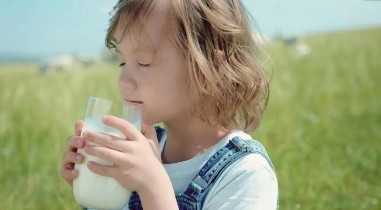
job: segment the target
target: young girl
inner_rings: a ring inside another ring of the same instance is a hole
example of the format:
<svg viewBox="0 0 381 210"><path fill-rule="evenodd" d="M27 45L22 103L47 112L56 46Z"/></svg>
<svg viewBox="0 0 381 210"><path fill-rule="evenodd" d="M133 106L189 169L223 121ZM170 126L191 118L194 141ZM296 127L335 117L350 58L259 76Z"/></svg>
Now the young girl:
<svg viewBox="0 0 381 210"><path fill-rule="evenodd" d="M239 0L164 0L120 0L114 8L115 12L110 22L106 40L107 46L117 52L121 70L119 81L120 94L123 100L140 104L142 112L143 122L142 133L125 120L109 116L103 117L104 123L122 131L127 139L111 140L109 136L94 132L86 132L81 138L82 120L76 124L75 135L68 138L66 154L64 154L61 175L70 185L78 174L73 165L83 162L84 157L76 153L77 148L84 148L86 153L113 162L115 166L102 166L92 162L88 162L89 169L97 174L114 178L125 187L134 191L128 205L123 209L177 209L240 210L247 209L266 210L277 209L278 197L278 184L273 166L263 146L247 134L258 127L268 96L268 83L258 58L248 14ZM94 142L102 146L85 146L86 142ZM158 122L163 122L164 128L152 126Z"/></svg>

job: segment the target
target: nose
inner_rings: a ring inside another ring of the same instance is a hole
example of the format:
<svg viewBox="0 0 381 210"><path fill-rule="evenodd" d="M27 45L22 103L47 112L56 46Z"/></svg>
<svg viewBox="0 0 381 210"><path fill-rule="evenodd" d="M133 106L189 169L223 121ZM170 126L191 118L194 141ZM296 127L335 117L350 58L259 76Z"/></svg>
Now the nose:
<svg viewBox="0 0 381 210"><path fill-rule="evenodd" d="M133 91L137 89L137 84L136 80L132 77L131 73L127 74L127 71L124 69L123 69L120 75L118 82L119 88L124 89L128 89L129 91Z"/></svg>

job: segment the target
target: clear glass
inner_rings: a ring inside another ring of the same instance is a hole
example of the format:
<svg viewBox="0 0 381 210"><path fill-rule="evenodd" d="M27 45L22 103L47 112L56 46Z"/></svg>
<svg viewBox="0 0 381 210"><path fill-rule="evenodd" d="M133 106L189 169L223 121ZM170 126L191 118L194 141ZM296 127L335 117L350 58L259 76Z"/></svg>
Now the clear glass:
<svg viewBox="0 0 381 210"><path fill-rule="evenodd" d="M92 161L105 166L111 166L112 163L94 156L87 155L82 149L78 149L77 153L84 155L85 159L83 163L75 165L75 169L78 170L78 177L73 182L73 191L76 201L82 206L87 208L106 209L122 209L128 203L131 193L131 191L125 188L116 181L115 179L98 175L90 171L87 166L87 161ZM135 126L140 132L141 128L141 118L140 105L127 102L117 102L91 96L89 100L83 127L82 132L89 130L107 134L115 137L126 138L119 130L105 125L102 121L102 117L106 115L110 115L125 119Z"/></svg>

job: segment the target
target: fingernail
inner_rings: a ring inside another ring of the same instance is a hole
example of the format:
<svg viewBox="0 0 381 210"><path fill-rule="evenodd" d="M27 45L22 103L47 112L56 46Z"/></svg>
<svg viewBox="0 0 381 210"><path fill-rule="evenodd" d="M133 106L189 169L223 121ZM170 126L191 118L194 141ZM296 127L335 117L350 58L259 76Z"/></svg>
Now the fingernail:
<svg viewBox="0 0 381 210"><path fill-rule="evenodd" d="M80 155L76 155L76 158L77 160L81 160L82 157Z"/></svg>
<svg viewBox="0 0 381 210"><path fill-rule="evenodd" d="M80 140L77 141L77 143L79 146L83 146L84 142L81 138Z"/></svg>
<svg viewBox="0 0 381 210"><path fill-rule="evenodd" d="M90 166L91 167L93 163L90 161L88 162L88 166Z"/></svg>
<svg viewBox="0 0 381 210"><path fill-rule="evenodd" d="M87 137L88 133L86 130L83 134L83 138Z"/></svg>
<svg viewBox="0 0 381 210"><path fill-rule="evenodd" d="M77 172L74 170L72 170L71 173L72 175L76 175Z"/></svg>

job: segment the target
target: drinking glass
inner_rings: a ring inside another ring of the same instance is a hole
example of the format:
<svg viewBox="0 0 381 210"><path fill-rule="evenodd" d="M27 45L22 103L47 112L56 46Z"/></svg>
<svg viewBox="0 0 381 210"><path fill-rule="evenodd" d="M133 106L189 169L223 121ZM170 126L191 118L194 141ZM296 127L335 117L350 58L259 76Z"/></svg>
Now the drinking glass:
<svg viewBox="0 0 381 210"><path fill-rule="evenodd" d="M125 188L112 178L99 175L91 172L87 166L88 161L92 161L105 166L112 166L113 163L97 157L86 154L83 149L78 149L78 153L83 155L85 158L84 163L75 165L75 169L78 170L78 177L73 180L73 191L76 201L82 206L87 208L106 209L122 209L128 203L131 193L131 191ZM105 125L102 121L102 117L106 115L112 115L129 121L136 129L141 130L141 118L140 105L123 101L119 102L90 96L85 117L84 124L81 135L86 131L93 131L109 135L120 138L125 138L124 134L120 131L112 127ZM86 142L86 144L93 145L96 143Z"/></svg>

